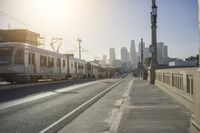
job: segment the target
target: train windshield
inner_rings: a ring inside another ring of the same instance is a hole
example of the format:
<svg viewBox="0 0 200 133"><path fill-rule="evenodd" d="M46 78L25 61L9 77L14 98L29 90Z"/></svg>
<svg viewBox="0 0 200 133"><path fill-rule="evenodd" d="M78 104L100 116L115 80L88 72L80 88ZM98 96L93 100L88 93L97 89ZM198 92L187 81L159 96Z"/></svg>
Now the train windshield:
<svg viewBox="0 0 200 133"><path fill-rule="evenodd" d="M4 48L0 48L0 65L3 64L10 64L12 59L12 56L13 48L9 47L2 47Z"/></svg>

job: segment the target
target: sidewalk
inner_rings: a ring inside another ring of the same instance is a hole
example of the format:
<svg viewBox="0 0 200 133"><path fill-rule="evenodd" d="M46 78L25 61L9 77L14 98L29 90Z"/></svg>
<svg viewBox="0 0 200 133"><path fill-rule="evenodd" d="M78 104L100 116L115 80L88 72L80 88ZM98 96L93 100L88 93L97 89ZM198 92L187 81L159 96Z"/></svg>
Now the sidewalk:
<svg viewBox="0 0 200 133"><path fill-rule="evenodd" d="M190 112L184 107L164 92L158 88L152 85L149 85L148 81L139 80L141 79L136 79L133 84L131 88L129 93L129 97L128 97L124 107L122 117L118 128L117 133L189 133L190 119Z"/></svg>

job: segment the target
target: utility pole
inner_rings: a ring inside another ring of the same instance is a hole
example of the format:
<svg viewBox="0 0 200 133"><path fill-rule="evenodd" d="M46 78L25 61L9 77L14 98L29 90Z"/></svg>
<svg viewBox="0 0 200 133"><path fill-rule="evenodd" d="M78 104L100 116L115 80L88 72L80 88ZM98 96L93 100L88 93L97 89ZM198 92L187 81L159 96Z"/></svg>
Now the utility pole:
<svg viewBox="0 0 200 133"><path fill-rule="evenodd" d="M141 40L141 67L143 70L143 52L144 46L143 37Z"/></svg>
<svg viewBox="0 0 200 133"><path fill-rule="evenodd" d="M152 5L151 20L152 37L152 45L150 47L152 55L151 59L150 72L150 84L155 84L155 78L156 74L155 71L158 66L157 55L157 32L156 34L157 30L157 11L156 0L152 0Z"/></svg>
<svg viewBox="0 0 200 133"><path fill-rule="evenodd" d="M79 44L79 59L81 59L81 43L82 41L79 37L77 40Z"/></svg>

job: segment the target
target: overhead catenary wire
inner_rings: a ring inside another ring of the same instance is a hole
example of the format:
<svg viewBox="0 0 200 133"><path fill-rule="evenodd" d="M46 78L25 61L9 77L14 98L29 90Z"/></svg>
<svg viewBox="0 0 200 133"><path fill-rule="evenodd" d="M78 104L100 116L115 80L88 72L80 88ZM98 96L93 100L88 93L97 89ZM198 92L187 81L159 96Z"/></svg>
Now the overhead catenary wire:
<svg viewBox="0 0 200 133"><path fill-rule="evenodd" d="M28 28L30 28L30 29L40 33L45 36L52 38L55 38L56 36L46 32L40 29L39 28L32 25L22 20L11 15L7 13L4 13L6 12L0 10L0 16L1 16L5 18L14 22L15 23L21 24L22 25ZM90 55L95 56L95 54L90 51L89 50L82 47L81 46L81 50L84 52L88 52ZM64 39L61 41L65 44L68 44L72 46L74 46L74 44L70 42L65 39ZM66 51L68 52L72 52L74 53L77 48L73 49L75 50Z"/></svg>
<svg viewBox="0 0 200 133"><path fill-rule="evenodd" d="M0 10L0 14L2 17L6 17L8 19L18 23L19 24L24 25L24 26L29 28L33 30L41 33L42 34L51 38L55 38L56 36L43 31L43 30L40 29L32 25L25 22L24 21L13 16ZM69 42L69 41L66 40L64 39L63 38L63 42L67 44L69 44L73 46L74 44Z"/></svg>

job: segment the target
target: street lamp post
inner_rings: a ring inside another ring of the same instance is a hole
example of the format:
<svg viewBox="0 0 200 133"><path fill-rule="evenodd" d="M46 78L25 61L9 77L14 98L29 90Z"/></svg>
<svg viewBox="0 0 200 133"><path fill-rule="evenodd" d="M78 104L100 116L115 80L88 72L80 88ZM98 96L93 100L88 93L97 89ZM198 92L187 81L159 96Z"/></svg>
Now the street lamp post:
<svg viewBox="0 0 200 133"><path fill-rule="evenodd" d="M144 50L143 52L144 48L143 45L144 47L143 37L141 40L141 45L140 49L142 50L140 50L141 56L140 54L141 58L141 63L140 70L141 68L140 73L141 76L144 80L144 72L143 59L143 54Z"/></svg>
<svg viewBox="0 0 200 133"><path fill-rule="evenodd" d="M150 48L151 50L152 55L151 59L150 72L150 84L155 84L155 71L158 66L157 55L157 32L156 34L157 26L157 11L156 0L152 0L152 8L151 17L151 21L152 37L152 44Z"/></svg>
<svg viewBox="0 0 200 133"><path fill-rule="evenodd" d="M143 71L143 54L144 50L143 52L144 48L144 46L143 37L141 40L141 52L140 50L141 54L140 57L141 55L141 68Z"/></svg>

